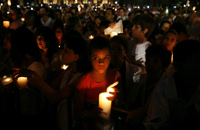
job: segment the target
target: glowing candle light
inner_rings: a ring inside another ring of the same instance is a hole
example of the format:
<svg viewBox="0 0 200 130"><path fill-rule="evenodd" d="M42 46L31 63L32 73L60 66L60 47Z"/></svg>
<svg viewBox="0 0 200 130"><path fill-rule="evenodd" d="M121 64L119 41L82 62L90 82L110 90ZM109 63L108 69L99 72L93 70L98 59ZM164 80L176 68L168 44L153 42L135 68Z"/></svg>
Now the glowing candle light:
<svg viewBox="0 0 200 130"><path fill-rule="evenodd" d="M112 101L107 99L107 97L109 97L114 96L108 92L114 92L115 90L116 89L112 88L118 84L118 82L116 82L112 84L107 88L107 92L103 92L99 94L99 107L103 109L103 110L100 115L102 118L106 119L110 119L111 108L112 102Z"/></svg>
<svg viewBox="0 0 200 130"><path fill-rule="evenodd" d="M171 59L171 63L173 63L173 54L172 52Z"/></svg>
<svg viewBox="0 0 200 130"><path fill-rule="evenodd" d="M13 82L13 78L10 76L8 76L4 75L1 80L2 85L6 86L7 85Z"/></svg>
<svg viewBox="0 0 200 130"><path fill-rule="evenodd" d="M21 21L25 21L25 18L21 18Z"/></svg>
<svg viewBox="0 0 200 130"><path fill-rule="evenodd" d="M95 36L91 35L89 37L90 40L94 39L94 37Z"/></svg>
<svg viewBox="0 0 200 130"><path fill-rule="evenodd" d="M27 77L18 77L17 81L18 85L20 88L20 89L27 88L28 88L27 81Z"/></svg>
<svg viewBox="0 0 200 130"><path fill-rule="evenodd" d="M3 26L7 28L9 28L10 24L10 21L3 21Z"/></svg>
<svg viewBox="0 0 200 130"><path fill-rule="evenodd" d="M61 66L61 69L66 70L68 67L68 65L65 65L65 64Z"/></svg>
<svg viewBox="0 0 200 130"><path fill-rule="evenodd" d="M11 6L11 0L8 0L7 2L8 6Z"/></svg>
<svg viewBox="0 0 200 130"><path fill-rule="evenodd" d="M118 33L116 32L112 32L110 35L111 38L118 35Z"/></svg>

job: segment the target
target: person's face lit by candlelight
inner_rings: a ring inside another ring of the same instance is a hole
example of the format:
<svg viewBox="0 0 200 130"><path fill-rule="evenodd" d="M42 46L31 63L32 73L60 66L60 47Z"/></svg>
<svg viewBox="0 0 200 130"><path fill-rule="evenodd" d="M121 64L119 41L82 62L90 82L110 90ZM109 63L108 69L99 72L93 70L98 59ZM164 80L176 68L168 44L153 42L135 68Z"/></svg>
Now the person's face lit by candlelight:
<svg viewBox="0 0 200 130"><path fill-rule="evenodd" d="M104 73L106 72L108 67L109 67L111 59L110 54L110 53L109 49L100 49L98 50L93 50L91 56L91 61L94 71L97 71L99 73Z"/></svg>
<svg viewBox="0 0 200 130"><path fill-rule="evenodd" d="M57 38L58 39L62 39L63 35L63 32L61 28L56 28L55 33L55 34Z"/></svg>
<svg viewBox="0 0 200 130"><path fill-rule="evenodd" d="M170 33L166 34L163 38L163 42L162 43L164 46L164 48L165 46L168 51L173 51L173 49L177 42L177 35L173 33Z"/></svg>
<svg viewBox="0 0 200 130"><path fill-rule="evenodd" d="M36 40L37 42L38 47L42 50L45 49L46 49L46 42L43 36L37 36Z"/></svg>

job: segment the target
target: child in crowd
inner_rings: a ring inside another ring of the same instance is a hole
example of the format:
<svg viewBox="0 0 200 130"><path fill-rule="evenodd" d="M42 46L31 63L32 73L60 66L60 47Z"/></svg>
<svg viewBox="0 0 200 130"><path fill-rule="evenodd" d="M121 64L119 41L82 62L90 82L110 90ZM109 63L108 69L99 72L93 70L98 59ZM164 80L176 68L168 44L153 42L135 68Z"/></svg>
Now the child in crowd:
<svg viewBox="0 0 200 130"><path fill-rule="evenodd" d="M98 114L103 110L101 108L92 106L91 105L90 103L98 103L99 98L99 94L102 92L106 92L107 87L116 81L120 81L120 73L117 71L108 69L111 59L111 53L109 41L106 38L102 37L96 37L90 42L89 47L90 60L92 65L92 70L81 78L79 82L78 81L77 86L74 97L75 104L76 127L80 127L77 129L96 129L96 123L98 116L99 118ZM79 124L82 123L84 124Z"/></svg>
<svg viewBox="0 0 200 130"><path fill-rule="evenodd" d="M141 66L145 66L145 60L146 62L145 55L145 51L151 44L147 39L150 35L155 27L154 20L149 14L144 14L136 16L133 20L132 35L134 39L129 43L129 49L127 55L128 59L133 63L137 64Z"/></svg>

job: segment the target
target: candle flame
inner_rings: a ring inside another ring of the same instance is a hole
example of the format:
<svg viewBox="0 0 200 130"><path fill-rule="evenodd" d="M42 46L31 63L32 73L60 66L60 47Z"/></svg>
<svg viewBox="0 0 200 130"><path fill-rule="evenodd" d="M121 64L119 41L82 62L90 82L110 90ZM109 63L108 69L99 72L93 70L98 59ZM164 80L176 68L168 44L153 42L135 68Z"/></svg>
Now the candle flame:
<svg viewBox="0 0 200 130"><path fill-rule="evenodd" d="M68 65L63 65L61 68L61 69L66 70L68 67Z"/></svg>
<svg viewBox="0 0 200 130"><path fill-rule="evenodd" d="M94 37L95 36L91 35L89 37L90 40L94 39Z"/></svg>
<svg viewBox="0 0 200 130"><path fill-rule="evenodd" d="M117 86L119 82L117 81L115 82L108 87L107 90L108 94L110 92L115 92L114 86L115 88L116 84Z"/></svg>

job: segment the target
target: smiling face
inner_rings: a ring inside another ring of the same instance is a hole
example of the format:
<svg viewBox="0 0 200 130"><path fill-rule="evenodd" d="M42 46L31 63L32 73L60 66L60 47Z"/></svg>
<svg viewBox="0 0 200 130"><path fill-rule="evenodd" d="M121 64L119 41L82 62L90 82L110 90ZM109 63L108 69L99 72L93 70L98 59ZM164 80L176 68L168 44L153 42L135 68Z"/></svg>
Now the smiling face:
<svg viewBox="0 0 200 130"><path fill-rule="evenodd" d="M95 72L100 73L103 74L101 73L106 73L107 70L109 66L111 60L110 53L109 49L101 49L99 50L93 50L91 56L91 62L93 67L93 71L97 71Z"/></svg>

